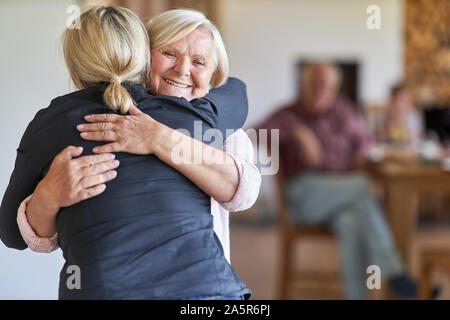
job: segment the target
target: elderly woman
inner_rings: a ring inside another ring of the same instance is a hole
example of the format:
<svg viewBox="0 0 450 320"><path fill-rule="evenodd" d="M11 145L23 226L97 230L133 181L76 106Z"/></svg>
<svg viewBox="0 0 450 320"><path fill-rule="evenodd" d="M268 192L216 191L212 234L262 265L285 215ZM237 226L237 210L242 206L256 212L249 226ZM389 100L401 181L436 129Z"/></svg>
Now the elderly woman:
<svg viewBox="0 0 450 320"><path fill-rule="evenodd" d="M134 107L130 107L130 116L108 114L87 116L86 120L92 122L78 127L84 139L112 142L104 146L95 145L94 152L126 152L141 155L155 155L148 159L149 164L158 158L187 177L201 189L218 200L225 207L243 208L251 204L257 196L260 180L259 172L251 163L251 152L245 152L248 157L240 160L228 153L223 153L177 132ZM150 22L148 29L152 46L152 68L150 83L151 93L186 98L178 101L195 101L206 94L210 85L217 86L225 81L227 74L226 54L220 36L214 26L197 11L175 10L161 15ZM112 164L101 155L70 159L82 153L79 149L68 147L53 162L46 176L39 184L30 200L24 202L19 210L18 219L22 234L29 246L37 250L51 250L57 247L57 213L60 208L75 204L82 200L96 196L105 191L104 183L114 177L109 175L116 164ZM238 296L248 295L249 291L242 286L229 265L221 262L215 247L212 254L216 271L224 273L229 282L223 292L214 288L216 279L207 272L209 265L186 264L174 273L152 273L153 269L168 268L168 264L178 262L166 259L174 257L172 253L164 251L164 243L157 239L161 248L148 248L149 253L160 252L150 260L144 260L152 254L143 254L114 261L116 267L100 268L99 276L112 274L107 268L111 268L136 285L144 285L129 295L125 292L122 297L162 297L167 298L200 296L228 296L233 292ZM130 242L140 248L139 243L151 242L152 238L165 237L152 226L147 231L143 223L139 232L132 230L107 230L100 228L92 228L87 231L90 235L97 233L94 238L106 237L121 249L120 241L126 242L129 237L136 237ZM210 161L206 164L191 164L187 161L174 161L172 149L180 144L197 146L217 159L227 159L232 161ZM180 247L176 249L180 261L193 261L188 257L198 255L198 251L205 251L187 237L193 224L192 217L185 216L185 227L180 226ZM223 243L227 246L228 212L213 202L212 211L219 219L217 224ZM243 149L251 151L251 145L243 132L238 131L226 140L225 147L230 146L232 151ZM158 195L126 199L120 201L147 201L149 205L175 206L182 211L184 204L183 200L168 204L158 203ZM143 279L130 279L128 272L137 275L128 268L140 266L147 261L146 269L150 276L139 275ZM234 114L220 111L220 106L214 106L219 115L217 125L220 129ZM152 277L162 276L166 283L153 279L160 287L148 289L146 281L151 282ZM209 240L201 246L209 247L221 244L208 233ZM161 227L180 217L173 213L165 216L169 221L161 221ZM159 179L163 179L165 173L173 174L170 167L161 167ZM114 294L120 291L120 284L125 285L125 281L119 281L118 289L111 283ZM199 216L203 229L208 229L208 221ZM219 179L223 182L220 189L210 183ZM116 253L110 252L111 256L101 255L103 259L116 258ZM166 111L165 117L160 113L161 119L170 119L171 114ZM198 197L191 190L191 195L183 198L189 203L189 197ZM148 234L146 239L139 239L136 235ZM142 170L139 174L144 175L149 173ZM65 219L76 221L66 215ZM248 178L253 176L256 181L252 181ZM128 191L124 188L124 198ZM116 211L113 205L108 208ZM81 209L80 205L71 206Z"/></svg>

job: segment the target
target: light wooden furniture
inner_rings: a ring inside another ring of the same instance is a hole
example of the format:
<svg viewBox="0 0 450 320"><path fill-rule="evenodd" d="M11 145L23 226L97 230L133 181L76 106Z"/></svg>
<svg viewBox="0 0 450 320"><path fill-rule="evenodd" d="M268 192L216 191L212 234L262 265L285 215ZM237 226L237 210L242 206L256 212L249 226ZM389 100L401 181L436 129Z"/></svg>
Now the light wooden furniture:
<svg viewBox="0 0 450 320"><path fill-rule="evenodd" d="M320 272L316 270L306 271L298 271L298 263L293 259L294 255L294 249L296 242L307 237L314 237L334 239L332 232L324 228L317 228L294 226L290 220L289 220L284 199L284 181L281 169L276 176L277 200L277 212L278 226L280 238L280 260L279 289L279 298L284 300L289 298L289 287L295 280L299 281L306 280L317 280L317 282L330 284L340 280L338 274L330 272Z"/></svg>
<svg viewBox="0 0 450 320"><path fill-rule="evenodd" d="M369 164L369 171L374 179L383 186L385 193L385 203L388 219L396 244L404 258L406 265L410 265L410 245L416 228L417 218L417 210L415 210L418 195L437 191L446 193L450 193L450 172L443 171L438 164L425 164L418 161L400 162L387 161L383 162Z"/></svg>
<svg viewBox="0 0 450 320"><path fill-rule="evenodd" d="M431 281L431 276L432 272L435 268L445 272L450 276L450 250L440 249L428 249L423 252L421 256L421 271L420 278L419 299L431 299L432 288Z"/></svg>

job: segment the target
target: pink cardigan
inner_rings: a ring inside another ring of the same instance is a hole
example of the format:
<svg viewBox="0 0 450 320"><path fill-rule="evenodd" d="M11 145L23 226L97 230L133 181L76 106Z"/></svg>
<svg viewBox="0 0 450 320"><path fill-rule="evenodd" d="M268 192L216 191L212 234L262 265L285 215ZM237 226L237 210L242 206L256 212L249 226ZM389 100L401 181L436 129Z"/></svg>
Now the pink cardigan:
<svg viewBox="0 0 450 320"><path fill-rule="evenodd" d="M255 202L258 196L261 183L261 175L253 160L253 145L247 134L241 128L225 140L223 150L233 158L239 173L239 184L236 192L230 202L218 202L211 197L211 210L214 220L214 229L223 247L225 256L230 263L229 215L229 211L233 212L245 210L251 207ZM26 206L32 195L29 195L21 204L18 210L17 222L21 233L24 240L32 251L49 253L59 248L58 244L57 233L50 237L40 237L36 235L28 221L26 215Z"/></svg>

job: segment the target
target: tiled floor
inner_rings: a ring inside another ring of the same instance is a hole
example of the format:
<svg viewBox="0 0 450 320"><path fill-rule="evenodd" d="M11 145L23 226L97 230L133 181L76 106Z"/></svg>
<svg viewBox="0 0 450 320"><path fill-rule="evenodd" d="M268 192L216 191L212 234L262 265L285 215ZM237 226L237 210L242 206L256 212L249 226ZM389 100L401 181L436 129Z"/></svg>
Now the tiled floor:
<svg viewBox="0 0 450 320"><path fill-rule="evenodd" d="M252 299L277 299L277 277L279 272L278 265L278 239L276 229L273 225L262 227L244 225L231 221L231 262L237 273L253 292ZM329 271L337 273L339 269L337 248L334 241L324 240L306 240L296 249L296 261L300 262L303 268L308 269ZM419 277L419 253L421 248L428 247L443 247L450 248L450 233L449 229L441 231L437 230L418 233L412 246L411 271L414 277ZM292 297L294 299L342 299L342 286L336 285L327 287L302 284ZM436 270L433 274L434 282L441 284L443 289L439 299L450 299L450 277Z"/></svg>

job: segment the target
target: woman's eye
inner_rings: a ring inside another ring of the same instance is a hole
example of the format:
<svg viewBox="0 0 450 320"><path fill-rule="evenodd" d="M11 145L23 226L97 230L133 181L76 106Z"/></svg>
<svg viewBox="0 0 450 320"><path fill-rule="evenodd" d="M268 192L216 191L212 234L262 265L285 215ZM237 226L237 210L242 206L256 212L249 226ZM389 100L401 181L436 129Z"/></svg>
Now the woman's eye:
<svg viewBox="0 0 450 320"><path fill-rule="evenodd" d="M206 64L202 61L196 60L193 62L198 65L204 66Z"/></svg>
<svg viewBox="0 0 450 320"><path fill-rule="evenodd" d="M176 57L176 55L174 53L170 52L163 52L164 55L171 57Z"/></svg>

